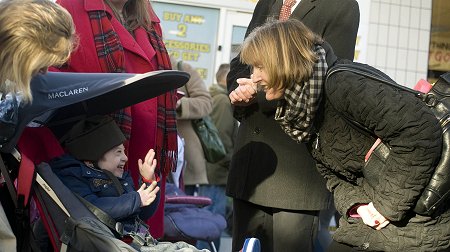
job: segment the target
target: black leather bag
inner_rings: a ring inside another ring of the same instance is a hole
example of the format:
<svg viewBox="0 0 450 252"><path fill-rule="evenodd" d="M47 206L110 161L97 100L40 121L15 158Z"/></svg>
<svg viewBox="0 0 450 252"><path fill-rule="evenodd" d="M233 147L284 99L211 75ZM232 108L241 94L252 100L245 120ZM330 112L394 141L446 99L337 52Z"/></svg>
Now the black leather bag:
<svg viewBox="0 0 450 252"><path fill-rule="evenodd" d="M419 99L424 102L424 106L428 106L437 118L442 129L443 145L440 160L436 167L428 185L425 188L415 205L414 212L421 215L432 216L443 203L450 200L450 72L443 74L428 93L422 93L403 86L396 83L386 75L373 67L363 64L357 62L348 64L338 64L329 69L327 78L333 73L341 71L350 71L366 77L380 81L400 90L412 93ZM390 147L381 142L374 150L372 154L365 164L364 173L372 173L370 167L378 167L385 162L389 155ZM345 118L358 128L369 133L369 134L374 135L371 131L359 123L348 118Z"/></svg>
<svg viewBox="0 0 450 252"><path fill-rule="evenodd" d="M433 87L428 93L421 97L424 102L429 106L439 121L442 128L443 140L442 152L440 162L436 167L433 175L428 185L425 189L420 198L416 204L414 211L419 214L428 215L432 215L434 211L436 211L442 203L450 199L450 71L440 77Z"/></svg>

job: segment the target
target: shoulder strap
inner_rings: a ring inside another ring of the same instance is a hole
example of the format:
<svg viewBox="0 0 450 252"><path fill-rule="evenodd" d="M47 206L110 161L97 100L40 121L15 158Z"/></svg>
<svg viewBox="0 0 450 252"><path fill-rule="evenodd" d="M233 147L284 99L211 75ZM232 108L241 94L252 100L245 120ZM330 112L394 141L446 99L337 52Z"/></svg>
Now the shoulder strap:
<svg viewBox="0 0 450 252"><path fill-rule="evenodd" d="M115 236L119 238L123 236L123 227L122 223L118 222L117 222L110 216L105 212L93 204L82 197L75 193L74 193L85 205L98 219L112 230Z"/></svg>
<svg viewBox="0 0 450 252"><path fill-rule="evenodd" d="M102 169L103 172L111 179L116 190L118 194L118 196L121 196L124 192L123 186L122 185L116 176L111 172L107 170Z"/></svg>
<svg viewBox="0 0 450 252"><path fill-rule="evenodd" d="M416 93L417 92L404 86L398 84L387 75L381 71L373 67L366 64L355 62L349 63L342 63L344 64L339 63L334 65L335 66L330 67L327 73L326 81L328 81L329 77L333 75L334 73L344 71L349 71L353 73L357 74L379 81L395 87L409 92Z"/></svg>
<svg viewBox="0 0 450 252"><path fill-rule="evenodd" d="M440 76L440 80L441 79L446 82L448 83L446 84L450 84L450 71L446 73L445 73Z"/></svg>
<svg viewBox="0 0 450 252"><path fill-rule="evenodd" d="M387 75L381 71L369 65L357 62L352 62L348 63L338 63L328 69L325 85L325 93L331 84L327 81L332 75L339 72L346 71L354 73L383 83L395 88L401 90L411 93L418 97L423 96L423 93L414 90L404 86L397 83L393 80ZM358 122L350 118L344 114L340 113L341 116L346 120L352 124L350 125L356 126L356 129L372 136L374 136L372 131ZM335 107L332 103L330 104Z"/></svg>

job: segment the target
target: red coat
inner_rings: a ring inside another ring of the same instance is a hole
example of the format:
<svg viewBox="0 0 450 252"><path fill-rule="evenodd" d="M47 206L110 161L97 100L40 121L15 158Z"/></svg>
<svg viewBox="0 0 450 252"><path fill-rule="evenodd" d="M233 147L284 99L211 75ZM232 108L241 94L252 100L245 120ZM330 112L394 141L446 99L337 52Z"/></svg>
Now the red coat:
<svg viewBox="0 0 450 252"><path fill-rule="evenodd" d="M157 69L157 65L155 57L156 53L150 43L149 38L146 32L143 28L139 28L135 31L134 38L114 16L110 8L105 4L103 0L58 0L57 2L68 10L72 15L79 38L79 42L77 50L73 52L68 63L68 68L63 71L78 72L102 72L94 43L94 38L88 13L89 11L102 10L106 10L112 17L111 22L114 29L120 38L121 43L124 49L125 59L125 69L130 73L143 73L153 71ZM157 99L154 98L132 106L131 111L132 121L131 136L128 147L128 166L136 185L139 173L137 162L139 158L143 159L150 148L155 148L156 141ZM156 238L163 236L163 226L164 200L161 200L157 211L153 217L149 219L148 223L150 226L151 234ZM151 20L156 31L161 35L160 20L153 11L151 14ZM161 178L161 199L164 199L165 177Z"/></svg>

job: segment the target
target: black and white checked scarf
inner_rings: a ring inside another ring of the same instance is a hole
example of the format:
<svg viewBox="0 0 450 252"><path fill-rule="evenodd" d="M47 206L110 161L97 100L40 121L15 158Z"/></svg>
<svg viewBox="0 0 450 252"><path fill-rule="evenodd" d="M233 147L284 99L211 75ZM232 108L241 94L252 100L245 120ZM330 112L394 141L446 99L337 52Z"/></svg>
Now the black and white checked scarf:
<svg viewBox="0 0 450 252"><path fill-rule="evenodd" d="M275 120L279 122L285 133L298 142L306 142L310 140L314 133L313 124L315 116L319 108L324 83L328 66L326 62L326 52L321 46L316 45L314 49L315 52L318 56L318 60L313 67L313 72L312 76L309 80L302 83L296 83L284 91L284 100L279 101L275 115Z"/></svg>

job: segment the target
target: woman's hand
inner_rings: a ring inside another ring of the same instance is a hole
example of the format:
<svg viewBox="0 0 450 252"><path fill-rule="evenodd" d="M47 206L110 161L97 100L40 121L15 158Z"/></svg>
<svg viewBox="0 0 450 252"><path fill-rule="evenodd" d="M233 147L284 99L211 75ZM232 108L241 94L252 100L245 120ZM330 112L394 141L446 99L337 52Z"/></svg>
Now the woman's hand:
<svg viewBox="0 0 450 252"><path fill-rule="evenodd" d="M139 170L141 175L145 180L149 181L153 181L155 180L155 176L154 172L156 167L157 162L155 158L154 160L155 155L155 151L151 148L146 155L144 160L143 162L140 158L138 161Z"/></svg>
<svg viewBox="0 0 450 252"><path fill-rule="evenodd" d="M252 79L244 78L240 78L236 80L239 85L239 86L228 95L232 104L237 105L248 105L250 101L251 101L256 97L257 91L257 83L253 82Z"/></svg>
<svg viewBox="0 0 450 252"><path fill-rule="evenodd" d="M380 230L385 227L389 224L389 221L376 210L371 201L368 205L362 205L357 208L357 212L361 217L364 223L369 226L375 228L376 230Z"/></svg>
<svg viewBox="0 0 450 252"><path fill-rule="evenodd" d="M146 183L143 183L140 188L140 189L136 191L139 193L141 201L141 207L150 205L156 198L156 196L159 190L159 188L156 181L153 181L147 188Z"/></svg>

